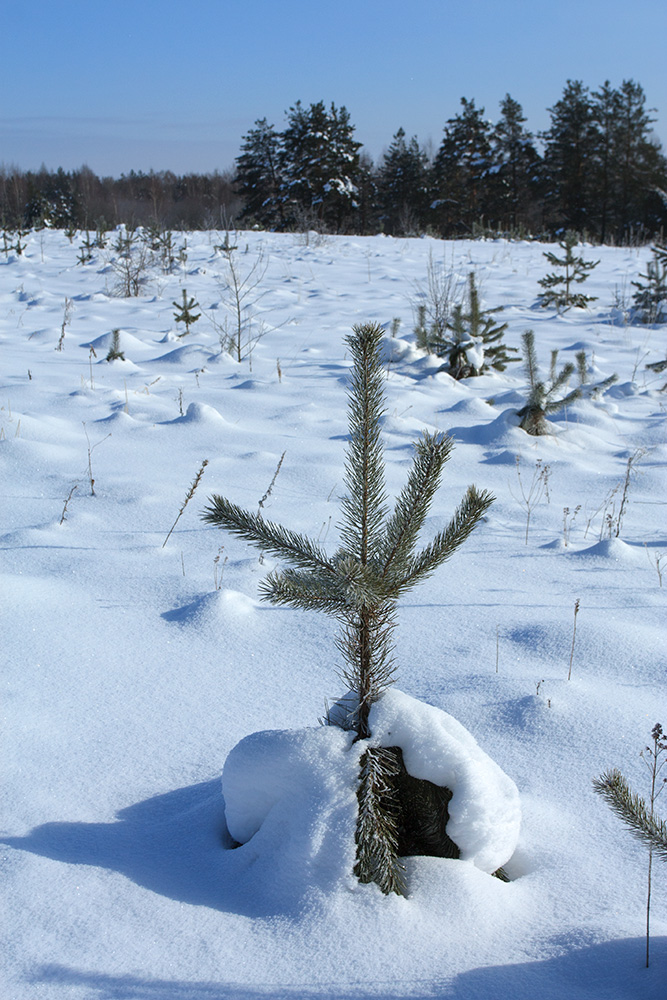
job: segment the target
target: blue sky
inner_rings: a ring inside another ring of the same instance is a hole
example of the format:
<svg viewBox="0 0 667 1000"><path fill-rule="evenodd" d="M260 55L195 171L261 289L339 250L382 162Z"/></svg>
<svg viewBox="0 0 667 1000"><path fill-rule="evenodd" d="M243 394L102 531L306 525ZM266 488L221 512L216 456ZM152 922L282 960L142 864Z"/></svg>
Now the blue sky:
<svg viewBox="0 0 667 1000"><path fill-rule="evenodd" d="M580 79L594 91L607 79L616 86L629 77L643 85L649 107L657 108L656 134L667 150L667 4L662 0L465 0L339 0L325 4L312 0L35 0L15 0L3 10L2 85L0 92L0 164L26 169L89 166L97 173L117 175L134 170L208 171L232 167L242 137L262 116L282 130L287 109L299 99L306 105L319 100L347 106L359 140L376 159L400 126L437 149L445 121L459 111L461 96L473 99L495 121L500 101L508 91L522 105L533 132L549 126L548 108L560 98L567 79Z"/></svg>

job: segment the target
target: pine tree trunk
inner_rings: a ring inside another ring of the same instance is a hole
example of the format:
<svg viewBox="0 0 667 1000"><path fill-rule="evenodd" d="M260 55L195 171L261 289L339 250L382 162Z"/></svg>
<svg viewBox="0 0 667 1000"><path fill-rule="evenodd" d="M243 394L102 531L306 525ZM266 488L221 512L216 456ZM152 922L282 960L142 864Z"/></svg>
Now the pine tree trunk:
<svg viewBox="0 0 667 1000"><path fill-rule="evenodd" d="M367 609L361 608L358 627L359 639L359 703L357 727L357 739L366 739L370 736L369 719L372 685L372 668L370 623Z"/></svg>

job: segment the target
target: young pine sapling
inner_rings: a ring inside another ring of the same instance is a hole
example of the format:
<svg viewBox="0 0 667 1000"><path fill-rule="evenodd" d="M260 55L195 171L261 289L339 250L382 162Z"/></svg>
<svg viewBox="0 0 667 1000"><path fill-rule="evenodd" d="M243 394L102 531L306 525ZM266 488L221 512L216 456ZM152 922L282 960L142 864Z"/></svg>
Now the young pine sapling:
<svg viewBox="0 0 667 1000"><path fill-rule="evenodd" d="M120 333L119 329L114 329L112 332L112 343L106 356L106 361L109 362L117 360L125 361L125 357L124 353L120 348Z"/></svg>
<svg viewBox="0 0 667 1000"><path fill-rule="evenodd" d="M345 467L346 495L342 502L341 547L331 556L315 541L236 506L224 497L214 495L203 515L204 520L238 535L263 550L284 559L289 567L271 572L260 586L262 599L292 607L321 611L332 616L342 626L337 643L345 664L340 674L353 694L353 707L348 718L328 720L356 732L356 741L370 738L369 712L393 679L392 640L399 598L446 561L467 538L495 498L471 485L449 524L419 552L416 545L453 444L446 435L425 433L417 443L413 467L390 515L388 511L380 423L385 410L384 387L385 377L381 361L382 328L376 324L358 325L347 339L353 362L349 392L349 439ZM398 856L399 818L398 781L402 761L397 748L367 747L362 756L358 789L357 856L354 872L361 882L376 882L384 893L403 892L402 870Z"/></svg>
<svg viewBox="0 0 667 1000"><path fill-rule="evenodd" d="M552 351L548 383L540 380L534 343L534 333L528 329L522 336L525 371L529 381L529 394L527 404L517 413L521 419L519 426L529 434L537 436L549 433L549 427L545 418L549 414L555 412L581 396L581 388L576 388L564 397L559 394L565 388L575 369L574 363L569 362L557 373L557 350Z"/></svg>
<svg viewBox="0 0 667 1000"><path fill-rule="evenodd" d="M633 296L634 314L642 323L650 325L667 321L667 247L656 246L652 248L653 259L647 262L646 274L640 275L640 280L631 282L637 289Z"/></svg>
<svg viewBox="0 0 667 1000"><path fill-rule="evenodd" d="M182 302L175 301L172 303L178 311L173 314L176 322L185 324L185 331L178 336L183 337L189 334L191 326L202 316L194 311L198 306L198 304L193 297L188 298L186 289L182 288Z"/></svg>
<svg viewBox="0 0 667 1000"><path fill-rule="evenodd" d="M497 324L493 315L502 308L482 309L473 271L468 276L467 295L467 309L460 303L454 305L442 331L433 326L430 333L424 330L420 334L422 343L430 352L447 359L447 371L457 380L478 375L491 368L504 372L508 363L520 360L510 355L517 351L505 345L502 338L508 324Z"/></svg>

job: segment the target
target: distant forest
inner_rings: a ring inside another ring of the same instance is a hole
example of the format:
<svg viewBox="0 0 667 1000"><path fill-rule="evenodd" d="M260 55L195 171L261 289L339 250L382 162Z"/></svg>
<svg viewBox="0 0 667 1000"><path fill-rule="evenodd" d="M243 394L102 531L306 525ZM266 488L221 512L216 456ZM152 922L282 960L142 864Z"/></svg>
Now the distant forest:
<svg viewBox="0 0 667 1000"><path fill-rule="evenodd" d="M438 150L430 157L416 136L408 137L400 127L377 164L365 153L345 107L297 103L287 111L282 132L261 118L243 138L234 171L179 175L167 171L123 174L120 178L98 177L86 165L75 171L0 169L0 223L7 231L44 226L72 229L112 228L120 223L180 230L252 227L281 231L314 229L323 232L407 236L427 233L448 238L492 234L515 236L552 236L570 228L590 240L619 244L663 240L667 224L667 157L650 129L655 119L639 83L627 79L616 89L607 82L593 93L579 81L568 81L558 102L549 110L550 128L536 136L528 130L521 105L508 94L500 103L500 115L493 124L473 99L461 98L459 113L446 121Z"/></svg>

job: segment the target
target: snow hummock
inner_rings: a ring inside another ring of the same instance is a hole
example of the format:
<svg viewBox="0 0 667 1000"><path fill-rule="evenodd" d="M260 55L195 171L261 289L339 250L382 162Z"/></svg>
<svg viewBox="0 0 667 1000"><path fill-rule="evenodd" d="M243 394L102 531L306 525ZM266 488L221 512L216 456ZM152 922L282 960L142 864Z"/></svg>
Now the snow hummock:
<svg viewBox="0 0 667 1000"><path fill-rule="evenodd" d="M272 824L288 824L296 830L307 828L313 812L331 811L333 804L340 801L352 807L352 813L356 813L356 802L350 799L350 788L354 799L355 778L359 768L359 752L349 754L354 734L332 726L321 726L298 730L257 732L246 737L232 749L225 762L222 780L227 827L233 838L243 845L256 834L270 815ZM284 844L278 844L278 851L291 844L291 838L285 838ZM320 807L325 798L329 800L325 808Z"/></svg>
<svg viewBox="0 0 667 1000"><path fill-rule="evenodd" d="M354 839L359 759L366 745L364 740L352 745L353 734L332 725L293 731L265 731L252 734L236 745L226 760L222 780L227 826L232 837L243 845L262 830L264 844L278 856L299 846L304 856L297 859L301 865L321 855L323 831L329 826L340 826L339 816L346 817L348 838ZM447 832L461 850L461 861L469 861L490 874L509 860L519 839L520 807L517 786L479 746L471 734L455 718L392 687L370 708L371 745L401 747L408 773L453 791ZM349 847L333 839L334 852L349 858ZM271 836L269 828L279 834Z"/></svg>
<svg viewBox="0 0 667 1000"><path fill-rule="evenodd" d="M461 850L461 859L470 861L490 874L510 860L518 841L521 815L519 795L516 785L480 747L470 732L452 716L440 709L420 701L392 687L371 707L370 724L374 743L381 746L397 746L401 748L406 769L413 777L427 780L439 786L449 788L453 794L448 806L449 814L447 833Z"/></svg>

